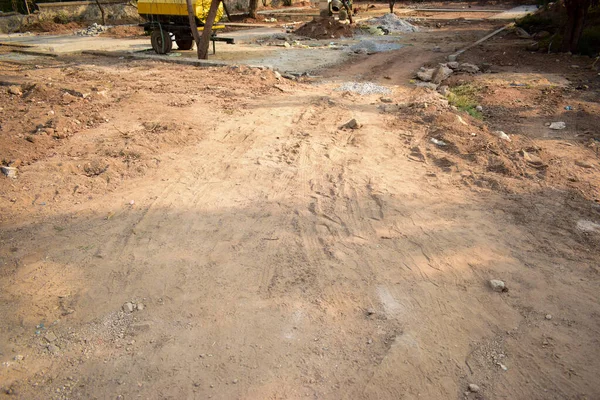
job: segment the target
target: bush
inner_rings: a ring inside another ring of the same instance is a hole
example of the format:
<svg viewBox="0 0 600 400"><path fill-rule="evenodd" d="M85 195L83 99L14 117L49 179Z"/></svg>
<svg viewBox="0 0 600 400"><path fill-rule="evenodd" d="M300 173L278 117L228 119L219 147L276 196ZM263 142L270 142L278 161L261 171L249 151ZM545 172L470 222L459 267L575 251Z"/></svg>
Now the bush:
<svg viewBox="0 0 600 400"><path fill-rule="evenodd" d="M68 14L65 11L61 10L54 16L54 22L58 24L66 24L70 22L70 18Z"/></svg>
<svg viewBox="0 0 600 400"><path fill-rule="evenodd" d="M449 103L461 110L466 112L473 117L477 119L483 119L483 114L476 109L478 103L475 96L478 91L478 88L470 84L464 84L451 88L451 92L447 96Z"/></svg>

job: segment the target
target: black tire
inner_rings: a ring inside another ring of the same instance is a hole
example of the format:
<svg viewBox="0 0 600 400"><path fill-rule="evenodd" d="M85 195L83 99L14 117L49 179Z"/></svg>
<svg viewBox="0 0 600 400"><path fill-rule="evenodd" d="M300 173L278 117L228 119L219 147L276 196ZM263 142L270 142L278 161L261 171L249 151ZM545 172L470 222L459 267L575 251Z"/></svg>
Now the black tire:
<svg viewBox="0 0 600 400"><path fill-rule="evenodd" d="M171 52L173 43L171 36L169 32L163 30L157 29L152 32L151 37L151 43L153 48L157 54L167 54Z"/></svg>
<svg viewBox="0 0 600 400"><path fill-rule="evenodd" d="M186 38L184 39L180 38L176 38L176 43L178 47L179 50L190 50L194 47L194 42L193 38Z"/></svg>

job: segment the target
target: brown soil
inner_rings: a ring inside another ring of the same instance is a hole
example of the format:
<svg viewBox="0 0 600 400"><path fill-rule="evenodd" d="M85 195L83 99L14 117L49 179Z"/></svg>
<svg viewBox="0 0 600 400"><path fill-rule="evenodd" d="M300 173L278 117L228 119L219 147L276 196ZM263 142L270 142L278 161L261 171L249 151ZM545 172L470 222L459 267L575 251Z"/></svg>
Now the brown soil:
<svg viewBox="0 0 600 400"><path fill-rule="evenodd" d="M316 39L322 39L346 37L353 37L353 29L350 25L339 22L332 17L330 18L314 18L312 21L305 24L298 28L294 33L299 36L308 37Z"/></svg>
<svg viewBox="0 0 600 400"><path fill-rule="evenodd" d="M42 20L26 25L21 28L22 33L23 32L46 33L51 34L71 34L83 28L87 27L88 23L70 22L65 24L61 24L57 23L47 20Z"/></svg>
<svg viewBox="0 0 600 400"><path fill-rule="evenodd" d="M81 56L0 62L0 161L18 167L17 179L0 178L0 388L15 398L157 398L490 399L519 398L532 399L599 398L598 297L600 250L599 162L596 151L598 103L597 71L585 69L587 59L525 52L523 42L508 35L466 52L460 61L492 64L491 74L457 74L448 80L449 86L472 84L483 109L483 121L452 108L440 94L408 83L420 65L435 65L456 48L495 27L484 23L451 26L404 36L409 45L397 51L353 58L351 63L322 72L325 79L311 84L278 79L271 70L252 68L197 68L167 64ZM392 94L364 96L336 90L341 82L363 79L388 85ZM543 123L556 120L568 122L565 131L549 132ZM500 293L490 290L489 279L505 280L509 291ZM490 133L501 128L513 139L506 143ZM362 127L353 130L339 128L354 117ZM10 85L18 85L23 95L8 94ZM479 385L478 393L467 392L470 382ZM563 105L573 105L572 117Z"/></svg>
<svg viewBox="0 0 600 400"><path fill-rule="evenodd" d="M115 26L110 28L106 31L102 33L102 37L103 36L118 38L135 38L139 37L144 36L144 29L139 26L132 26L129 25L125 26Z"/></svg>

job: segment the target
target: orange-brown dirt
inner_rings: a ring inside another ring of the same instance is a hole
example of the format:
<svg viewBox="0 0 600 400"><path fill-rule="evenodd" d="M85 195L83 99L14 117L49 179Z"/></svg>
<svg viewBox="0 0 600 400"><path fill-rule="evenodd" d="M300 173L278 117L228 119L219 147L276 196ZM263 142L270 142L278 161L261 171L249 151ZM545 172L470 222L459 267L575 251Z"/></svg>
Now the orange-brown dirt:
<svg viewBox="0 0 600 400"><path fill-rule="evenodd" d="M491 62L491 74L455 74L446 83L451 86L474 84L483 112L482 121L451 107L441 94L408 83L420 65L434 65L455 48L493 28L486 23L467 27L460 24L405 36L410 45L394 52L356 56L350 63L320 72L324 78L309 83L281 80L270 70L252 68L197 68L157 63L81 56L0 62L0 159L18 168L16 180L0 176L0 346L2 396L29 399L111 398L374 399L591 399L600 398L598 336L600 329L598 290L600 251L599 163L597 153L598 77L581 58L527 53L521 41L507 36L467 52L460 61ZM388 87L390 95L364 95L336 90L343 81L368 80ZM509 291L493 292L487 281L503 279ZM567 129L551 133L545 122L566 121ZM513 140L508 143L490 133L503 129ZM356 129L340 128L353 117L361 126ZM468 392L468 384L478 384L478 392ZM23 94L8 94L13 85Z"/></svg>

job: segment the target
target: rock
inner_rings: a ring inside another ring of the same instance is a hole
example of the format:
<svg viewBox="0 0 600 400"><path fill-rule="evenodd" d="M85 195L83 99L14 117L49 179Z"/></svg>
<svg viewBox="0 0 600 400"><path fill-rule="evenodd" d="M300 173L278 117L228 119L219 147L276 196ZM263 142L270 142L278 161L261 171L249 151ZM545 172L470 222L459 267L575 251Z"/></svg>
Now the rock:
<svg viewBox="0 0 600 400"><path fill-rule="evenodd" d="M421 70L417 72L417 78L421 80L421 81L428 82L432 80L432 77L435 71L435 69L421 69Z"/></svg>
<svg viewBox="0 0 600 400"><path fill-rule="evenodd" d="M232 382L233 384L237 384L238 383L238 379L233 379Z"/></svg>
<svg viewBox="0 0 600 400"><path fill-rule="evenodd" d="M476 111L481 112L483 111L483 107L479 105L475 107Z"/></svg>
<svg viewBox="0 0 600 400"><path fill-rule="evenodd" d="M47 347L48 351L53 354L55 354L59 352L60 350L61 349L57 346L53 344L49 344Z"/></svg>
<svg viewBox="0 0 600 400"><path fill-rule="evenodd" d="M493 290L497 292L503 292L508 291L508 289L503 281L493 279L489 281L490 286L492 289Z"/></svg>
<svg viewBox="0 0 600 400"><path fill-rule="evenodd" d="M576 165L583 168L593 168L593 165L590 163L585 161L579 160L575 160L575 165Z"/></svg>
<svg viewBox="0 0 600 400"><path fill-rule="evenodd" d="M434 52L440 52L442 51L440 46L434 46L432 50Z"/></svg>
<svg viewBox="0 0 600 400"><path fill-rule="evenodd" d="M278 71L274 71L274 75L277 80L279 80L283 77L282 76Z"/></svg>
<svg viewBox="0 0 600 400"><path fill-rule="evenodd" d="M355 54L368 54L368 52L369 52L367 48L359 48L354 51Z"/></svg>
<svg viewBox="0 0 600 400"><path fill-rule="evenodd" d="M542 159L538 156L534 154L530 153L526 151L523 151L524 160L531 165L536 167L540 167L545 165Z"/></svg>
<svg viewBox="0 0 600 400"><path fill-rule="evenodd" d="M493 131L492 134L503 140L505 140L509 142L511 142L511 140L510 138L505 132L501 131Z"/></svg>
<svg viewBox="0 0 600 400"><path fill-rule="evenodd" d="M431 138L430 141L438 146L445 146L447 145L446 142L443 141L435 138Z"/></svg>
<svg viewBox="0 0 600 400"><path fill-rule="evenodd" d="M0 169L3 175L7 176L6 177L15 179L17 176L17 168L13 167L5 166L1 166Z"/></svg>
<svg viewBox="0 0 600 400"><path fill-rule="evenodd" d="M448 67L454 70L458 69L459 67L459 63L455 61L451 61L446 64Z"/></svg>
<svg viewBox="0 0 600 400"><path fill-rule="evenodd" d="M566 128L566 123L561 121L557 122L552 122L549 126L550 129L557 130L561 130Z"/></svg>
<svg viewBox="0 0 600 400"><path fill-rule="evenodd" d="M551 320L552 319L552 315L548 314L545 316L546 320Z"/></svg>
<svg viewBox="0 0 600 400"><path fill-rule="evenodd" d="M484 63L480 64L480 70L483 72L487 72L491 70L492 64L488 63Z"/></svg>
<svg viewBox="0 0 600 400"><path fill-rule="evenodd" d="M444 86L440 86L437 88L437 92L444 96L447 96L449 92L449 87L445 85Z"/></svg>
<svg viewBox="0 0 600 400"><path fill-rule="evenodd" d="M480 391L480 389L478 385L472 383L468 385L468 388L470 392L476 393Z"/></svg>
<svg viewBox="0 0 600 400"><path fill-rule="evenodd" d="M530 51L535 52L539 50L540 48L540 46L538 42L533 42L527 46L527 50Z"/></svg>
<svg viewBox="0 0 600 400"><path fill-rule="evenodd" d="M143 303L138 303L136 308L137 308L138 311L140 311L144 310L145 307Z"/></svg>
<svg viewBox="0 0 600 400"><path fill-rule="evenodd" d="M533 36L533 38L540 40L540 39L544 39L550 36L552 34L547 31L542 31L535 33Z"/></svg>
<svg viewBox="0 0 600 400"><path fill-rule="evenodd" d="M346 124L342 125L341 129L345 129L343 128L350 129L356 129L360 128L360 124L358 123L356 119L349 120Z"/></svg>
<svg viewBox="0 0 600 400"><path fill-rule="evenodd" d="M463 72L472 73L476 73L480 71L479 67L473 64L467 63L461 63L458 69Z"/></svg>
<svg viewBox="0 0 600 400"><path fill-rule="evenodd" d="M51 343L57 340L57 336L52 332L48 332L44 337L47 342Z"/></svg>
<svg viewBox="0 0 600 400"><path fill-rule="evenodd" d="M438 85L431 82L418 82L417 81L416 86L423 87L430 89L435 90L437 89Z"/></svg>
<svg viewBox="0 0 600 400"><path fill-rule="evenodd" d="M126 302L122 307L125 312L129 313L133 312L134 308L133 304L130 302Z"/></svg>
<svg viewBox="0 0 600 400"><path fill-rule="evenodd" d="M380 100L383 103L393 103L393 99L386 97L381 97Z"/></svg>
<svg viewBox="0 0 600 400"><path fill-rule="evenodd" d="M531 35L523 29L519 27L518 26L515 30L516 35L520 38L526 39L530 39L531 37Z"/></svg>
<svg viewBox="0 0 600 400"><path fill-rule="evenodd" d="M287 42L284 42L283 46L286 48L290 48L291 46L291 44L286 41Z"/></svg>
<svg viewBox="0 0 600 400"><path fill-rule="evenodd" d="M432 77L431 81L436 84L439 84L450 76L453 72L453 70L445 65L446 64L439 64L432 76Z"/></svg>
<svg viewBox="0 0 600 400"><path fill-rule="evenodd" d="M24 360L24 356L22 355L18 355L14 356L13 360L16 361L20 361Z"/></svg>
<svg viewBox="0 0 600 400"><path fill-rule="evenodd" d="M20 87L20 86L13 85L8 87L8 93L12 95L19 96L23 95L22 94L22 91Z"/></svg>

